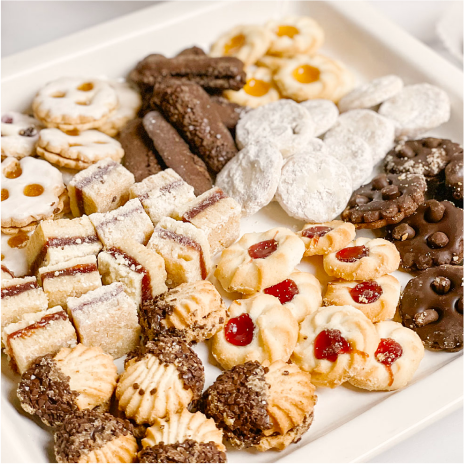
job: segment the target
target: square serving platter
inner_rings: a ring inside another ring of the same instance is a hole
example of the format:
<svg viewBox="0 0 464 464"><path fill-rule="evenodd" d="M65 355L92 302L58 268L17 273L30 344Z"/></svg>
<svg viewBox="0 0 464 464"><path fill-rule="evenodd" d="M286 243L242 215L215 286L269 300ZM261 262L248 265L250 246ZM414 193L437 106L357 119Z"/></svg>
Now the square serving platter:
<svg viewBox="0 0 464 464"><path fill-rule="evenodd" d="M140 59L150 53L157 52L170 56L188 46L197 45L207 48L224 31L237 24L259 23L288 14L308 15L315 18L326 31L326 42L320 52L342 60L355 74L359 82L391 73L401 76L406 84L426 82L439 86L447 92L451 101L451 117L450 122L430 133L462 143L463 111L463 74L457 69L386 19L371 6L363 2L299 2L295 1L253 2L165 2L138 12L2 60L2 110L27 111L36 91L49 80L65 75L124 77ZM290 446L282 452L228 451L228 462L364 462L444 416L462 406L463 386L462 353L427 352L410 386L396 392L367 392L346 385L335 389L319 388L314 423L299 443ZM23 412L16 397L17 376L9 369L6 357L2 353L2 462L54 462L53 436L41 423ZM253 216L241 220L241 233L264 231L272 227L286 226L295 231L301 229L303 223L289 218L276 203L272 203ZM205 364L206 386L210 385L221 371L214 365L205 343L195 347ZM299 268L313 273L325 284L328 278L324 274L319 256L303 260ZM408 273L395 272L403 286L411 277ZM372 231L363 231L357 235L374 236ZM233 295L222 294L229 303Z"/></svg>

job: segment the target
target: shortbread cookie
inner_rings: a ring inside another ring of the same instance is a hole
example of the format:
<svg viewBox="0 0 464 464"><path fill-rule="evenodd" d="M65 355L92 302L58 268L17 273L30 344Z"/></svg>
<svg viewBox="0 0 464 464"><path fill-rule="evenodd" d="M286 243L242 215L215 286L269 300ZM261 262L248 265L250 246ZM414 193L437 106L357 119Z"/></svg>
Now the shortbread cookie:
<svg viewBox="0 0 464 464"><path fill-rule="evenodd" d="M352 181L348 169L338 160L330 156L321 157L310 151L301 151L288 158L283 167L282 173L276 195L276 199L289 216L304 221L318 223L331 221L342 212L352 192Z"/></svg>
<svg viewBox="0 0 464 464"><path fill-rule="evenodd" d="M336 280L328 283L327 290L324 299L324 306L353 306L361 311L374 323L394 318L400 295L401 286L398 280L392 275L384 275L373 280L363 281L346 281Z"/></svg>
<svg viewBox="0 0 464 464"><path fill-rule="evenodd" d="M97 130L80 131L72 132L64 132L55 128L49 128L41 130L37 146L37 153L48 161L62 167L73 169L84 169L101 160L108 158L112 159L117 162L121 161L124 155L123 149L120 143L116 140Z"/></svg>
<svg viewBox="0 0 464 464"><path fill-rule="evenodd" d="M261 67L265 67L271 70L272 74L278 71L282 66L288 62L292 58L285 58L272 55L266 54L257 61L256 65Z"/></svg>
<svg viewBox="0 0 464 464"><path fill-rule="evenodd" d="M38 276L44 291L48 298L50 307L59 306L66 308L67 297L79 297L87 292L101 287L102 283L95 255L89 255L89 256L74 258L70 260L47 266L38 269Z"/></svg>
<svg viewBox="0 0 464 464"><path fill-rule="evenodd" d="M206 415L214 419L228 441L235 448L253 447L260 451L271 449L284 450L289 444L299 442L303 433L307 431L312 423L314 407L317 399L310 375L302 371L294 364L288 364L278 360L268 367L264 367L254 360L237 366L219 376L203 395L203 408Z"/></svg>
<svg viewBox="0 0 464 464"><path fill-rule="evenodd" d="M283 162L282 154L273 143L265 139L252 142L239 152L220 172L216 179L216 185L228 195L238 202L241 207L242 215L249 216L254 214L271 202L275 195L281 174Z"/></svg>
<svg viewBox="0 0 464 464"><path fill-rule="evenodd" d="M374 325L380 338L380 342L374 353L370 355L368 363L364 366L363 370L354 377L349 380L351 384L357 387L369 390L397 390L403 388L410 382L420 363L424 355L424 347L418 335L400 324L392 321L384 321Z"/></svg>
<svg viewBox="0 0 464 464"><path fill-rule="evenodd" d="M280 95L273 81L272 73L268 68L262 67L252 67L247 72L247 81L244 87L238 91L233 91L229 90L224 92L224 96L230 101L247 107L254 108L280 99Z"/></svg>
<svg viewBox="0 0 464 464"><path fill-rule="evenodd" d="M19 159L34 154L40 131L43 127L39 121L28 115L12 111L2 112L1 121L1 156L2 160L7 157L13 157Z"/></svg>
<svg viewBox="0 0 464 464"><path fill-rule="evenodd" d="M209 54L213 57L219 57L228 56L235 57L241 60L246 66L254 64L260 57L264 55L269 48L272 36L269 30L262 26L256 25L239 25L228 31L218 38L212 46Z"/></svg>
<svg viewBox="0 0 464 464"><path fill-rule="evenodd" d="M114 210L125 204L129 198L129 190L135 181L133 174L126 169L122 165L111 159L103 159L74 176L68 186L68 190L70 198L71 212L77 217L83 214L104 213Z"/></svg>
<svg viewBox="0 0 464 464"><path fill-rule="evenodd" d="M339 101L338 106L341 112L357 109L369 109L377 106L400 92L403 88L403 82L401 78L395 75L386 75L361 85L357 87Z"/></svg>
<svg viewBox="0 0 464 464"><path fill-rule="evenodd" d="M141 244L146 245L152 234L154 229L153 224L143 208L141 202L137 199L132 199L124 205L112 211L105 213L93 213L89 217L96 230L98 236L105 247L110 247L115 240L119 240L129 236Z"/></svg>
<svg viewBox="0 0 464 464"><path fill-rule="evenodd" d="M224 289L229 292L235 291L246 294L253 294L278 283L287 278L292 272L303 256L304 252L304 243L292 232L288 229L280 227L260 233L249 233L242 236L239 241L223 251L215 272L216 276Z"/></svg>
<svg viewBox="0 0 464 464"><path fill-rule="evenodd" d="M431 129L435 128L448 121L450 117L450 101L446 92L439 88L429 84L424 83L404 87L404 89L391 98L384 102L379 109L379 114L388 118L394 122L396 137L416 138Z"/></svg>
<svg viewBox="0 0 464 464"><path fill-rule="evenodd" d="M200 359L188 344L178 338L160 337L156 342L151 341L139 347L129 354L125 361L125 369L119 380L116 391L119 409L123 411L128 418L132 419L138 424L153 424L157 420L180 412L188 406L192 400L197 400L201 395L204 384L204 369Z"/></svg>
<svg viewBox="0 0 464 464"><path fill-rule="evenodd" d="M355 239L356 233L353 224L337 220L318 224L306 224L302 230L297 233L304 243L306 248L304 256L324 255L341 249L348 245L351 241Z"/></svg>
<svg viewBox="0 0 464 464"><path fill-rule="evenodd" d="M208 339L224 327L226 316L226 307L219 293L211 282L204 280L190 283L185 283L145 303L140 310L139 319L142 329L143 340L155 340L163 333L182 338L189 342L200 342Z"/></svg>
<svg viewBox="0 0 464 464"><path fill-rule="evenodd" d="M192 224L204 232L209 242L211 255L218 253L236 241L240 233L241 206L234 199L229 197L218 187L215 187L176 209L174 216L178 219Z"/></svg>
<svg viewBox="0 0 464 464"><path fill-rule="evenodd" d="M70 297L67 301L68 311L79 335L79 341L87 346L101 347L105 353L110 355L114 358L118 358L126 354L139 344L140 334L140 328L137 315L137 304L124 291L124 286L120 283L113 283L86 293L78 298Z"/></svg>
<svg viewBox="0 0 464 464"><path fill-rule="evenodd" d="M117 376L117 369L111 356L104 354L100 347L87 347L79 343L75 348L62 348L55 356L47 355L37 359L27 371L23 374L17 390L17 394L23 409L30 414L37 415L47 426L55 426L61 424L67 416L72 415L78 411L93 409L97 407L105 409L109 406L109 402L116 386Z"/></svg>
<svg viewBox="0 0 464 464"><path fill-rule="evenodd" d="M397 224L415 212L421 203L423 203L427 185L425 178L420 174L404 174L399 175L391 174L381 174L375 177L371 182L360 187L354 191L345 209L341 214L342 220L353 222L356 228L377 229L389 224Z"/></svg>
<svg viewBox="0 0 464 464"><path fill-rule="evenodd" d="M298 342L291 360L311 375L311 380L315 385L333 388L356 376L362 371L379 344L380 340L374 325L361 311L350 306L326 306L311 314L301 323Z"/></svg>
<svg viewBox="0 0 464 464"><path fill-rule="evenodd" d="M18 234L12 235L1 234L1 264L14 274L15 277L21 277L32 273L29 268L26 256L26 247L31 233L20 232Z"/></svg>
<svg viewBox="0 0 464 464"><path fill-rule="evenodd" d="M150 301L155 297L167 291L165 283L167 277L163 258L154 251L147 248L133 239L129 236L119 240L114 240L109 248L108 247L98 255L98 270L102 277L103 284L108 285L114 282L119 282L123 283L126 293L135 301L138 306Z"/></svg>
<svg viewBox="0 0 464 464"><path fill-rule="evenodd" d="M355 280L371 280L394 271L398 269L400 262L400 255L393 244L384 239L378 238L370 239L365 237L361 237L356 239L346 247L338 251L324 255L323 260L324 269L328 275L350 281Z"/></svg>
<svg viewBox="0 0 464 464"><path fill-rule="evenodd" d="M266 23L266 27L272 34L272 38L268 53L272 55L283 56L292 56L296 54L305 54L312 55L320 48L324 41L324 32L320 25L313 19L307 16L288 16L280 20L271 20Z"/></svg>
<svg viewBox="0 0 464 464"><path fill-rule="evenodd" d="M228 309L228 319L223 330L215 334L212 339L211 350L214 357L224 369L228 369L248 361L256 361L267 365L277 360L288 361L295 347L298 336L298 323L290 309L284 306L273 296L260 293L247 299L235 300Z"/></svg>
<svg viewBox="0 0 464 464"><path fill-rule="evenodd" d="M100 127L118 106L118 98L115 90L104 80L92 78L88 79L76 77L61 77L47 84L39 90L32 103L35 117L48 127L55 127L65 131L70 130L86 130Z"/></svg>
<svg viewBox="0 0 464 464"><path fill-rule="evenodd" d="M131 186L130 191L130 199L138 198L142 204L147 214L155 225L164 217L169 216L174 217L174 213L177 208L195 198L194 188L183 180L173 169L167 169L159 173L148 177L142 181Z"/></svg>
<svg viewBox="0 0 464 464"><path fill-rule="evenodd" d="M312 100L303 101L300 105L310 113L315 125L315 131L314 136L319 137L328 131L336 122L339 115L339 111L336 105L331 100L323 99L310 99Z"/></svg>
<svg viewBox="0 0 464 464"><path fill-rule="evenodd" d="M19 321L5 326L2 333L2 341L12 369L22 374L28 369L37 358L50 354L53 355L64 347L73 347L77 342L76 332L67 315L65 310L59 306L47 310L23 314Z"/></svg>
<svg viewBox="0 0 464 464"><path fill-rule="evenodd" d="M193 282L205 279L211 270L212 266L210 254L210 247L205 232L191 224L165 217L157 225L146 247L155 251L164 258L167 275L167 279L166 283L169 288L173 288L183 283Z"/></svg>
<svg viewBox="0 0 464 464"><path fill-rule="evenodd" d="M54 447L57 463L90 463L94 462L105 463L131 463L136 461L138 448L137 442L133 434L133 428L129 422L115 417L110 414L93 411L81 411L68 417L55 433L55 443Z"/></svg>
<svg viewBox="0 0 464 464"><path fill-rule="evenodd" d="M242 116L237 125L236 132L236 141L239 148L241 149L253 142L264 139L267 139L275 144L278 149L285 155L286 151L290 150L293 152L303 147L314 135L315 128L314 123L310 115L305 109L294 102L289 100L281 100L260 107L248 112Z"/></svg>
<svg viewBox="0 0 464 464"><path fill-rule="evenodd" d="M327 140L332 137L336 137L339 140L343 140L346 134L356 135L365 141L371 149L374 165L381 160L393 146L395 134L395 128L393 122L389 119L380 115L373 111L365 109L347 111L340 116L335 124L325 135L324 139Z"/></svg>

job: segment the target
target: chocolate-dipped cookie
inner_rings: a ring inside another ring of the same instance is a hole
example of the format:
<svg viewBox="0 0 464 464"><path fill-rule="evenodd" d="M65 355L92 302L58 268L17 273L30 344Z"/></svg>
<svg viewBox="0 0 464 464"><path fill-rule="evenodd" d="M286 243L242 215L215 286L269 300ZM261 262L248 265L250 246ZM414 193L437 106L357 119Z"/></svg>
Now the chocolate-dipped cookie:
<svg viewBox="0 0 464 464"><path fill-rule="evenodd" d="M463 161L462 154L458 157L454 158L447 166L445 170L445 182L447 197L447 199L453 202L457 206L462 208L463 204Z"/></svg>
<svg viewBox="0 0 464 464"><path fill-rule="evenodd" d="M230 130L234 130L241 116L245 111L249 110L248 108L235 103L229 101L222 96L212 95L211 100L212 105L218 114L223 124Z"/></svg>
<svg viewBox="0 0 464 464"><path fill-rule="evenodd" d="M341 215L342 219L348 222L352 222L356 228L362 228L375 229L383 227L388 224L396 224L413 213L424 200L424 196L426 189L426 182L424 176L420 174L403 174L398 175L394 174L382 174L376 177L369 183L354 191L347 206Z"/></svg>
<svg viewBox="0 0 464 464"><path fill-rule="evenodd" d="M463 290L462 286L463 270L462 266L443 265L438 267L428 269L409 281L404 290L399 307L403 325L415 331L421 338L426 348L433 350L456 351L462 350L463 346Z"/></svg>
<svg viewBox="0 0 464 464"><path fill-rule="evenodd" d="M398 224L389 226L387 230L387 238L395 244L401 256L401 267L406 270L423 270L428 268L445 264L460 264L463 257L463 210L456 207L449 201L438 202L437 200L429 200L418 208L415 213Z"/></svg>

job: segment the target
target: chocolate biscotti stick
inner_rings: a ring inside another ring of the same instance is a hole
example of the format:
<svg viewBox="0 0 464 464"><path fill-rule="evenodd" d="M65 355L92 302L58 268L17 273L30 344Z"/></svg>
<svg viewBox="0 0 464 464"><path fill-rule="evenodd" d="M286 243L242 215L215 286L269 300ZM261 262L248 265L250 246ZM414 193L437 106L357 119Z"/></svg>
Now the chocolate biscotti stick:
<svg viewBox="0 0 464 464"><path fill-rule="evenodd" d="M199 47L195 46L192 46L192 47L184 49L175 56L177 57L189 55L192 56L207 56L207 55L204 51L204 50Z"/></svg>
<svg viewBox="0 0 464 464"><path fill-rule="evenodd" d="M224 125L230 130L234 130L242 113L249 108L229 101L225 98L221 96L217 95L211 95L211 100L213 108L215 109Z"/></svg>

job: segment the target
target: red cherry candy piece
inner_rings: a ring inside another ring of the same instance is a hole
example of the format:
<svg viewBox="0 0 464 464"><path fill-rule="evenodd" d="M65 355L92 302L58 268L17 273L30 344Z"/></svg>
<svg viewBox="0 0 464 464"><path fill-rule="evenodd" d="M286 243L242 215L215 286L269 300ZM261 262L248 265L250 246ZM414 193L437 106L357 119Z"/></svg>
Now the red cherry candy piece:
<svg viewBox="0 0 464 464"><path fill-rule="evenodd" d="M371 304L379 299L383 292L382 287L374 281L366 281L358 284L353 288L350 289L350 294L354 301L359 304Z"/></svg>
<svg viewBox="0 0 464 464"><path fill-rule="evenodd" d="M360 246L348 247L341 250L336 253L336 257L339 261L351 263L355 262L360 259L368 256L369 252L368 248L363 245Z"/></svg>
<svg viewBox="0 0 464 464"><path fill-rule="evenodd" d="M249 247L248 252L250 257L254 259L262 259L266 258L276 251L278 247L278 242L272 238L271 240L263 241L255 244Z"/></svg>
<svg viewBox="0 0 464 464"><path fill-rule="evenodd" d="M338 359L338 355L352 352L352 348L349 342L342 336L340 331L335 329L327 329L320 332L316 337L314 346L314 350L316 359L326 359L334 363Z"/></svg>
<svg viewBox="0 0 464 464"><path fill-rule="evenodd" d="M246 313L234 318L229 320L225 327L225 337L228 342L236 346L245 346L251 343L253 338L254 326L253 322L250 316Z"/></svg>
<svg viewBox="0 0 464 464"><path fill-rule="evenodd" d="M293 300L293 299L299 292L298 287L294 281L290 279L287 279L273 286L269 287L264 290L264 293L278 298L281 304L284 304Z"/></svg>
<svg viewBox="0 0 464 464"><path fill-rule="evenodd" d="M302 235L305 237L310 239L323 237L324 236L329 232L333 230L333 228L325 226L314 226L316 227L311 227L303 230Z"/></svg>
<svg viewBox="0 0 464 464"><path fill-rule="evenodd" d="M378 362L383 364L387 366L391 366L396 360L402 356L403 352L402 348L400 344L394 340L390 338L382 338L375 353L375 357Z"/></svg>

